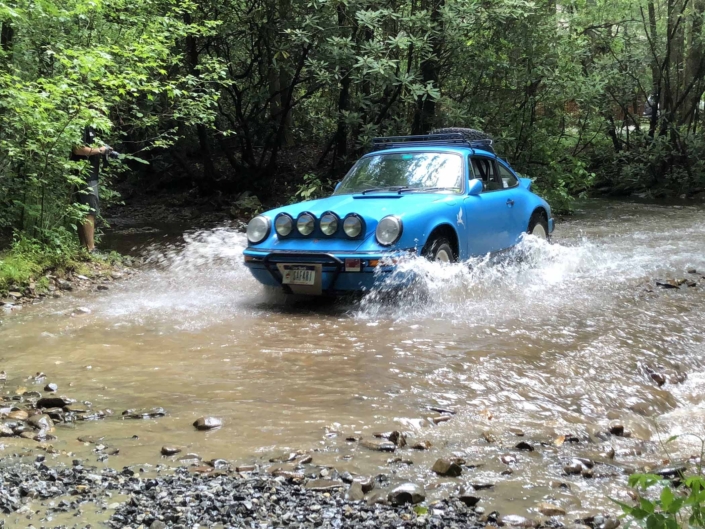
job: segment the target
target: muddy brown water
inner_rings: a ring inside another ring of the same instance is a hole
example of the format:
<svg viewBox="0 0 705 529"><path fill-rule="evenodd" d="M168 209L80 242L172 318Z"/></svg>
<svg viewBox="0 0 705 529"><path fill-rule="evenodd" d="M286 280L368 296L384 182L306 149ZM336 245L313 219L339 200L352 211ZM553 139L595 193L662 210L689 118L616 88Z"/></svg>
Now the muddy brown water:
<svg viewBox="0 0 705 529"><path fill-rule="evenodd" d="M559 223L552 246L530 239L521 244L522 261L445 266L418 261L403 265L419 272L422 285L402 299L373 292L357 300L296 302L258 286L242 264L243 234L228 228L189 233L179 244L160 243L144 252L151 264L129 281L112 283L110 291L77 294L0 316L0 368L8 371L8 391L39 370L65 394L117 412L115 417L58 429L57 449L82 453L92 464L119 467L139 463L176 463L158 457L161 445L176 445L207 458L221 457L240 463L265 462L273 455L298 449L313 451L315 463L369 475L387 473L394 480L424 481L432 498L471 483L492 483L495 487L479 492L485 507L509 514L530 514L539 500L561 504L574 516L612 509L606 497L627 498L623 468L653 465L666 458L685 459L699 450L696 440L683 437L663 448L658 442L676 434L705 433L705 279L696 287L669 291L652 287L658 278L700 279L689 268L705 269L705 208L588 201L570 220ZM373 431L406 430L410 439L431 441L429 452L402 450L394 455L372 452L344 440L351 435L370 437ZM565 477L562 466L574 455L595 456L615 447L614 478ZM615 419L632 431L631 439L613 437L602 443L554 444L561 435L585 436L607 430ZM461 478L439 478L429 471L436 457L458 455L477 467L465 469ZM75 439L79 435L99 435L122 450L103 464ZM686 382L659 387L643 370L657 365L687 373ZM123 409L164 406L168 416L153 421L120 420ZM215 432L197 432L190 424L203 414L222 418L224 426ZM457 410L451 421L428 427L429 405ZM534 452L519 452L512 447L522 439L538 446ZM509 475L499 457L507 453L517 457ZM570 484L569 491L552 488L552 480ZM394 456L412 460L414 465L387 462ZM489 445L481 435L488 430L498 439ZM522 429L524 437L517 437L509 428ZM79 306L91 310L88 314L75 313ZM5 454L18 446L6 443Z"/></svg>

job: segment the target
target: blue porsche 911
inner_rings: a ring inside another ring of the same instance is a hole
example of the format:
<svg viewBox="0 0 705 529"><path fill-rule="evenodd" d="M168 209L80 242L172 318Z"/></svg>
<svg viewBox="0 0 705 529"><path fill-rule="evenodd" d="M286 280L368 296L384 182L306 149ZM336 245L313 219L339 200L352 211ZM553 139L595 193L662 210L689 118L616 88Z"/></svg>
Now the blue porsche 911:
<svg viewBox="0 0 705 529"><path fill-rule="evenodd" d="M368 290L379 284L401 259L413 255L444 262L453 262L503 251L517 244L525 232L548 240L555 225L548 203L530 191L532 181L517 176L507 162L496 156L491 141L484 133L470 129L441 129L425 136L378 138L373 141L373 149L354 165L330 197L299 203L268 211L252 219L247 226L248 247L244 252L245 264L261 284L283 288L288 293L309 295L334 294Z"/></svg>

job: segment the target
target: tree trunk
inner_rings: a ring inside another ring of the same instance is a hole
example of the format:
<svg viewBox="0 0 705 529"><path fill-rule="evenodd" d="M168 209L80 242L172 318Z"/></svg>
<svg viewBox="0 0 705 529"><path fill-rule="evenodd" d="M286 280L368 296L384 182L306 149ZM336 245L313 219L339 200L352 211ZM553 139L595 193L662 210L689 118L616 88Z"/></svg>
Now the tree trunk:
<svg viewBox="0 0 705 529"><path fill-rule="evenodd" d="M202 123L196 126L200 150L200 156L204 169L204 178L197 182L198 187L204 192L209 192L213 191L213 184L218 178L218 174L214 164L211 150L209 144L207 128ZM189 70L190 74L196 77L199 75L198 68L199 59L198 44L196 38L192 35L186 36L186 49L187 53ZM192 21L191 16L188 12L184 14L184 22L189 25Z"/></svg>
<svg viewBox="0 0 705 529"><path fill-rule="evenodd" d="M443 28L441 11L445 0L422 0L422 8L427 10L430 14L432 30L430 36L431 54L422 60L420 69L424 86L431 85L438 88L440 68L440 60L443 44L442 36ZM434 127L436 118L436 101L430 97L419 96L412 130L412 134L423 134L428 132Z"/></svg>
<svg viewBox="0 0 705 529"><path fill-rule="evenodd" d="M7 66L12 62L12 50L14 35L14 29L8 20L2 22L2 25L0 31L0 48L3 53L2 59L0 65Z"/></svg>
<svg viewBox="0 0 705 529"><path fill-rule="evenodd" d="M702 36L703 26L703 16L705 12L705 0L694 0L692 20L688 37L688 49L686 57L684 80L685 86L691 88L686 98L680 122L682 124L687 124L689 128L693 128L696 122L696 117L698 113L698 104L702 97L704 88L703 83L703 77L705 73L705 58L703 52L704 41Z"/></svg>

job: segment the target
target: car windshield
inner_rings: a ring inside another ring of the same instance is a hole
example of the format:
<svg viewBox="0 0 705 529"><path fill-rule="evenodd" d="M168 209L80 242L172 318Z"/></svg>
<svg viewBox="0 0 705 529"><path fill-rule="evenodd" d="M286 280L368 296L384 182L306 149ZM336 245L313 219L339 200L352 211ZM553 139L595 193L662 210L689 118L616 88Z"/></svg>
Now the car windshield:
<svg viewBox="0 0 705 529"><path fill-rule="evenodd" d="M417 153L396 153L380 154L364 157L350 170L335 193L336 195L357 193L389 191L404 192L448 192L461 193L463 184L462 159L460 155L449 153L421 152Z"/></svg>

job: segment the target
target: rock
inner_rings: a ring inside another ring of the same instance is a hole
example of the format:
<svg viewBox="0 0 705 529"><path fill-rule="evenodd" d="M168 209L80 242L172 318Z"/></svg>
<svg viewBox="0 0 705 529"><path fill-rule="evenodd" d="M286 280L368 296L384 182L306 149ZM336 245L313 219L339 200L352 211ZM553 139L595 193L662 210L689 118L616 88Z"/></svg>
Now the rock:
<svg viewBox="0 0 705 529"><path fill-rule="evenodd" d="M222 426L222 422L220 419L213 417L201 417L192 424L197 430L201 431L205 431L219 428Z"/></svg>
<svg viewBox="0 0 705 529"><path fill-rule="evenodd" d="M694 268L689 268L687 271L687 273L692 274L696 274L699 272Z"/></svg>
<svg viewBox="0 0 705 529"><path fill-rule="evenodd" d="M154 407L156 408L130 409L126 410L122 412L123 418L132 419L149 419L161 417L165 416L166 412L164 408L158 407Z"/></svg>
<svg viewBox="0 0 705 529"><path fill-rule="evenodd" d="M396 446L393 442L385 440L380 440L364 439L360 441L360 445L370 450L388 452L393 452L396 450Z"/></svg>
<svg viewBox="0 0 705 529"><path fill-rule="evenodd" d="M240 465L242 466L238 466L235 468L236 472L240 473L255 472L258 468L254 465Z"/></svg>
<svg viewBox="0 0 705 529"><path fill-rule="evenodd" d="M400 506L408 503L417 504L425 500L426 496L425 490L422 486L412 483L405 483L396 487L389 492L387 498L392 505Z"/></svg>
<svg viewBox="0 0 705 529"><path fill-rule="evenodd" d="M163 446L161 449L161 454L164 456L172 456L181 452L181 448L179 448L171 446Z"/></svg>
<svg viewBox="0 0 705 529"><path fill-rule="evenodd" d="M492 443L496 442L496 436L492 433L488 431L483 431L482 436L487 443Z"/></svg>
<svg viewBox="0 0 705 529"><path fill-rule="evenodd" d="M462 468L456 463L447 459L439 459L433 464L432 471L439 475L449 477L456 477L460 476L462 472Z"/></svg>
<svg viewBox="0 0 705 529"><path fill-rule="evenodd" d="M542 514L549 517L554 516L563 516L567 513L563 508L546 502L542 502L537 505L538 511Z"/></svg>
<svg viewBox="0 0 705 529"><path fill-rule="evenodd" d="M216 459L209 460L207 463L209 466L217 470L224 470L229 468L230 466L230 462L224 459L218 458L214 458Z"/></svg>
<svg viewBox="0 0 705 529"><path fill-rule="evenodd" d="M509 428L509 432L517 436L522 437L525 435L524 431L518 428L512 427L513 428Z"/></svg>
<svg viewBox="0 0 705 529"><path fill-rule="evenodd" d="M474 507L480 500L480 498L472 494L472 491L467 491L469 490L465 489L459 493L458 499L468 507Z"/></svg>
<svg viewBox="0 0 705 529"><path fill-rule="evenodd" d="M49 392L54 392L58 391L58 385L54 383L50 383L45 386L44 391Z"/></svg>
<svg viewBox="0 0 705 529"><path fill-rule="evenodd" d="M154 520L149 527L149 529L166 529L167 525L163 522L159 520Z"/></svg>
<svg viewBox="0 0 705 529"><path fill-rule="evenodd" d="M375 482L372 477L356 476L353 481L355 483L360 483L363 493L367 493L375 488Z"/></svg>
<svg viewBox="0 0 705 529"><path fill-rule="evenodd" d="M624 436L625 429L623 425L624 424L622 424L618 422L611 422L609 431L612 435L619 436Z"/></svg>
<svg viewBox="0 0 705 529"><path fill-rule="evenodd" d="M437 413L442 414L454 415L457 413L454 409L438 407L433 406L429 406L428 409L429 411L433 411Z"/></svg>
<svg viewBox="0 0 705 529"><path fill-rule="evenodd" d="M325 491L335 490L343 487L346 485L342 481L336 480L320 479L308 481L305 485L305 489L309 490L322 492Z"/></svg>
<svg viewBox="0 0 705 529"><path fill-rule="evenodd" d="M651 473L658 475L666 479L682 478L687 468L688 467L684 464L677 463L669 465L655 468L651 470Z"/></svg>
<svg viewBox="0 0 705 529"><path fill-rule="evenodd" d="M516 527L535 527L537 524L533 521L521 516L517 515L506 515L500 517L499 521L501 525L506 525Z"/></svg>
<svg viewBox="0 0 705 529"><path fill-rule="evenodd" d="M44 397L39 399L36 404L36 408L63 408L67 406L76 402L76 400L65 397L60 397L52 396L50 397Z"/></svg>
<svg viewBox="0 0 705 529"><path fill-rule="evenodd" d="M528 443L524 441L523 441L514 446L517 449L523 451L534 451L534 450L533 446Z"/></svg>
<svg viewBox="0 0 705 529"><path fill-rule="evenodd" d="M53 421L49 416L45 414L39 415L34 415L27 420L27 423L36 429L41 430L53 431L54 425Z"/></svg>
<svg viewBox="0 0 705 529"><path fill-rule="evenodd" d="M516 457L512 455L508 454L500 456L500 461L505 464L508 465L512 465L516 463L517 461Z"/></svg>
<svg viewBox="0 0 705 529"><path fill-rule="evenodd" d="M359 482L352 482L346 493L345 498L348 501L360 501L364 499L365 495Z"/></svg>
<svg viewBox="0 0 705 529"><path fill-rule="evenodd" d="M471 483L471 487L475 490L484 490L489 489L494 487L494 484L490 483Z"/></svg>
<svg viewBox="0 0 705 529"><path fill-rule="evenodd" d="M445 415L440 415L442 416L428 417L429 421L435 425L436 425L449 421L451 418L451 416Z"/></svg>
<svg viewBox="0 0 705 529"><path fill-rule="evenodd" d="M365 495L365 500L368 506L377 504L381 504L385 505L389 503L388 499L388 495L385 491L379 490L373 490Z"/></svg>
<svg viewBox="0 0 705 529"><path fill-rule="evenodd" d="M551 481L550 484L551 488L554 488L564 490L570 490L570 485L564 482L556 481Z"/></svg>
<svg viewBox="0 0 705 529"><path fill-rule="evenodd" d="M422 441L418 441L411 445L411 448L417 450L429 450L432 446L432 444L427 440L420 440Z"/></svg>
<svg viewBox="0 0 705 529"><path fill-rule="evenodd" d="M7 414L7 418L11 420L15 420L26 421L29 417L29 415L27 411L23 410L14 410Z"/></svg>
<svg viewBox="0 0 705 529"><path fill-rule="evenodd" d="M105 285L98 285L97 288L98 291L105 291L109 290L109 287Z"/></svg>
<svg viewBox="0 0 705 529"><path fill-rule="evenodd" d="M1 423L0 424L0 437L12 437L15 435L13 429L9 426L7 424Z"/></svg>
<svg viewBox="0 0 705 529"><path fill-rule="evenodd" d="M656 382L659 387L663 386L666 382L666 378L662 373L654 372L650 374L650 378Z"/></svg>
<svg viewBox="0 0 705 529"><path fill-rule="evenodd" d="M189 453L177 459L177 462L184 465L196 465L201 462L202 458L198 455L194 453Z"/></svg>
<svg viewBox="0 0 705 529"><path fill-rule="evenodd" d="M669 279L665 280L658 280L655 282L656 286L666 289L677 289L687 281L684 279Z"/></svg>

